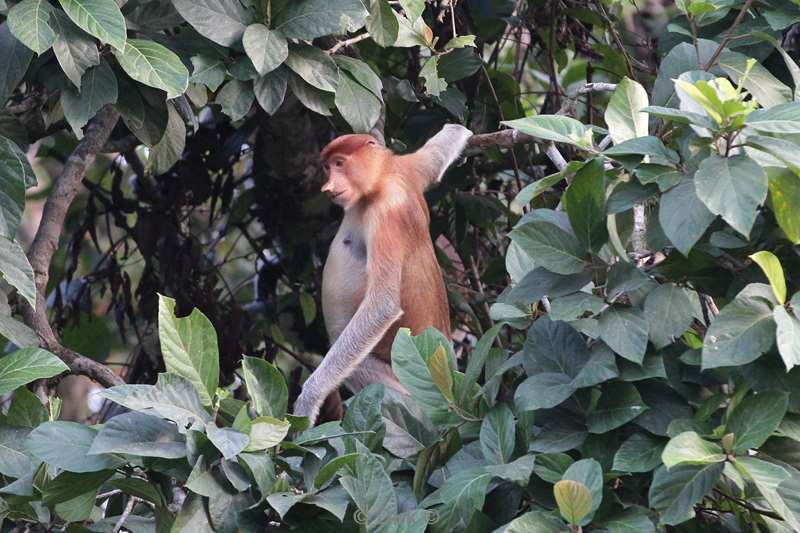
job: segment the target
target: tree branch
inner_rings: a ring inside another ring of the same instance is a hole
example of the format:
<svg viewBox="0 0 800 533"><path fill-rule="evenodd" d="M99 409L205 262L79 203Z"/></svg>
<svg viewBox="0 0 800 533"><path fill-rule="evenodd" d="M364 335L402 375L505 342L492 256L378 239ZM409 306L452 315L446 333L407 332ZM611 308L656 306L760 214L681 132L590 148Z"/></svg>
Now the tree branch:
<svg viewBox="0 0 800 533"><path fill-rule="evenodd" d="M118 113L112 106L106 106L96 115L87 128L86 133L66 162L61 173L54 181L44 207L40 224L28 253L28 259L33 269L37 294L35 309L26 303L22 303L22 310L25 321L41 338L43 347L58 355L69 367L71 373L88 376L107 387L125 383L120 377L104 365L75 352L63 346L53 330L47 318L46 305L46 293L51 262L58 245L68 210L79 190L82 179L107 140L119 117Z"/></svg>

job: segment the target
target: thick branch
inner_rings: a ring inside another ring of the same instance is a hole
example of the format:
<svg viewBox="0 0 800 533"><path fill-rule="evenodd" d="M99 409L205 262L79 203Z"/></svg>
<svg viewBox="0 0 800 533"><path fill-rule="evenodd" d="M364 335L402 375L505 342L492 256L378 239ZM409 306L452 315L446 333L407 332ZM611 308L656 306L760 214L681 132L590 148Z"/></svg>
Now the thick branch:
<svg viewBox="0 0 800 533"><path fill-rule="evenodd" d="M23 304L23 315L27 324L39 334L44 347L57 355L69 366L71 373L87 376L108 387L125 383L120 377L105 366L63 346L48 321L46 310L46 295L50 265L58 244L68 210L79 190L82 179L107 140L119 117L118 113L112 106L106 106L96 116L87 128L85 135L68 159L61 173L54 181L44 207L40 224L28 254L28 259L33 269L37 291L36 308L31 308L27 303Z"/></svg>

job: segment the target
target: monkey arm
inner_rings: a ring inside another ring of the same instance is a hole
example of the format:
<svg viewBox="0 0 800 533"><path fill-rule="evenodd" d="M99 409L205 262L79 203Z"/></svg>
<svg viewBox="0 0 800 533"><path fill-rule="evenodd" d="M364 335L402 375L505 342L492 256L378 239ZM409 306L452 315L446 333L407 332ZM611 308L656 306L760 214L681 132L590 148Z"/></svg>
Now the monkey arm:
<svg viewBox="0 0 800 533"><path fill-rule="evenodd" d="M410 158L412 163L411 167L415 169L419 176L423 190L440 181L445 172L459 157L473 133L466 127L455 124L446 124L441 130L427 141L419 150L405 157Z"/></svg>
<svg viewBox="0 0 800 533"><path fill-rule="evenodd" d="M340 386L343 382L368 355L383 337L391 326L402 314L400 298L403 256L407 247L402 243L391 243L389 228L384 227L373 238L368 251L367 268L367 285L365 295L356 312L317 368L306 381L294 407L294 415L308 416L313 424L326 397Z"/></svg>

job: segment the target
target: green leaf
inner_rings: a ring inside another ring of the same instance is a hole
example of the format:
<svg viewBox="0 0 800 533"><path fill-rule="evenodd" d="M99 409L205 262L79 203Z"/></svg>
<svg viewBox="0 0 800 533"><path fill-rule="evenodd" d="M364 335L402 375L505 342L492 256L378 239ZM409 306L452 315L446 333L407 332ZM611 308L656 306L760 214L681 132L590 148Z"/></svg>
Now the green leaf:
<svg viewBox="0 0 800 533"><path fill-rule="evenodd" d="M119 489L128 494L144 499L157 505L163 505L164 499L157 485L140 478L130 477L128 478L118 478L110 481L109 485Z"/></svg>
<svg viewBox="0 0 800 533"><path fill-rule="evenodd" d="M793 142L788 140L757 135L749 135L746 139L746 144L771 155L788 166L794 173L800 173L800 146Z"/></svg>
<svg viewBox="0 0 800 533"><path fill-rule="evenodd" d="M673 466L681 464L707 464L721 462L725 460L725 455L722 448L719 444L704 440L695 432L691 431L686 431L670 439L663 451L661 457L666 468L671 469Z"/></svg>
<svg viewBox="0 0 800 533"><path fill-rule="evenodd" d="M399 2L404 11L407 18L412 22L414 22L421 17L425 9L425 0L399 0Z"/></svg>
<svg viewBox="0 0 800 533"><path fill-rule="evenodd" d="M106 104L114 104L117 100L118 90L116 77L107 63L103 62L96 66L88 69L82 77L80 93L76 92L74 88L68 86L62 90L61 101L65 118L77 136L82 138L82 129Z"/></svg>
<svg viewBox="0 0 800 533"><path fill-rule="evenodd" d="M168 113L168 120L163 135L156 145L154 145L150 151L145 167L145 172L149 174L162 174L167 172L175 165L182 155L185 147L186 135L186 126L180 115L171 103L166 106Z"/></svg>
<svg viewBox="0 0 800 533"><path fill-rule="evenodd" d="M797 365L800 365L800 322L794 314L790 314L784 307L776 306L773 310L773 315L776 325L776 340L779 352L787 369L787 372Z"/></svg>
<svg viewBox="0 0 800 533"><path fill-rule="evenodd" d="M789 396L788 392L775 390L761 392L747 397L737 406L731 414L725 428L725 433L733 433L735 438L734 445L734 451L741 455L746 454L748 449L760 447L773 433L778 427L785 416L788 406Z"/></svg>
<svg viewBox="0 0 800 533"><path fill-rule="evenodd" d="M439 76L438 67L439 56L431 56L425 63L419 73L420 77L425 80L425 89L427 93L435 97L440 96L447 87L447 84L444 78Z"/></svg>
<svg viewBox="0 0 800 533"><path fill-rule="evenodd" d="M712 155L702 161L695 175L696 194L712 213L722 216L724 220L743 235L748 236L756 217L758 206L765 201L768 190L768 180L763 170L755 161L744 155L738 155L728 158Z"/></svg>
<svg viewBox="0 0 800 533"><path fill-rule="evenodd" d="M679 159L678 154L672 150L666 147L660 139L654 136L644 136L625 141L605 150L603 154L619 160L626 163L630 156L636 156L637 163L646 156L650 158L650 163L656 163L668 166L673 166L678 163Z"/></svg>
<svg viewBox="0 0 800 533"><path fill-rule="evenodd" d="M796 494L796 482L797 474L792 475L786 468L755 457L743 456L735 458L735 466L741 473L742 469L749 477L748 481L752 481L766 501L778 512L793 530L800 530L800 509L797 505Z"/></svg>
<svg viewBox="0 0 800 533"><path fill-rule="evenodd" d="M377 451L381 449L386 432L386 427L381 412L383 401L386 395L386 389L382 383L374 383L362 388L350 402L342 422L343 429L354 434L354 438L364 444L368 449ZM352 438L345 438L345 448L349 451L357 448Z"/></svg>
<svg viewBox="0 0 800 533"><path fill-rule="evenodd" d="M782 266L779 260L775 255L768 251L762 250L749 256L752 260L758 264L770 282L770 285L777 300L780 304L784 304L786 300L786 284Z"/></svg>
<svg viewBox="0 0 800 533"><path fill-rule="evenodd" d="M82 494L91 491L95 491L114 474L114 470L100 470L102 471L82 473L63 472L55 477L45 485L42 495L42 502L46 505L50 506L71 500L78 494Z"/></svg>
<svg viewBox="0 0 800 533"><path fill-rule="evenodd" d="M282 66L259 78L254 83L254 91L256 99L261 107L269 114L274 114L283 102L284 100L288 83L288 72L286 67Z"/></svg>
<svg viewBox="0 0 800 533"><path fill-rule="evenodd" d="M503 325L502 323L498 323L484 333L473 349L468 360L462 384L462 394L458 404L463 404L466 398L467 393L473 384L477 382L481 372L484 368L487 357L498 334Z"/></svg>
<svg viewBox="0 0 800 533"><path fill-rule="evenodd" d="M534 260L537 264L557 274L575 274L581 272L586 267L585 259L586 255L576 238L559 227L553 224L545 222L537 222L517 226L510 234L510 238L522 247Z"/></svg>
<svg viewBox="0 0 800 533"><path fill-rule="evenodd" d="M606 223L605 200L605 174L603 161L599 159L593 159L579 170L575 175L563 198L571 225L582 245L588 250L596 253L608 241L608 232Z"/></svg>
<svg viewBox="0 0 800 533"><path fill-rule="evenodd" d="M6 476L14 478L21 478L28 475L32 475L33 471L37 468L40 462L30 455L24 444L31 430L28 428L15 427L8 424L0 425L0 473Z"/></svg>
<svg viewBox="0 0 800 533"><path fill-rule="evenodd" d="M621 356L640 365L643 360L646 351L649 333L649 324L638 312L630 308L615 306L611 306L602 313L599 318L600 338L615 352Z"/></svg>
<svg viewBox="0 0 800 533"><path fill-rule="evenodd" d="M565 531L563 522L558 518L545 511L530 511L516 518L504 526L495 530L493 533L562 533Z"/></svg>
<svg viewBox="0 0 800 533"><path fill-rule="evenodd" d="M364 517L368 530L373 531L397 515L398 502L391 479L384 469L382 464L376 456L364 453L359 455L352 467L353 475L341 476L340 482Z"/></svg>
<svg viewBox="0 0 800 533"><path fill-rule="evenodd" d="M350 453L339 456L333 459L321 467L314 481L314 487L318 489L325 485L328 481L332 479L339 470L345 466L352 464L361 455L357 453Z"/></svg>
<svg viewBox="0 0 800 533"><path fill-rule="evenodd" d="M539 115L531 117L500 122L505 125L532 136L546 140L574 145L582 149L589 149L592 145L591 129L578 121L569 117L557 115Z"/></svg>
<svg viewBox="0 0 800 533"><path fill-rule="evenodd" d="M676 525L686 521L695 516L694 507L705 495L709 493L719 479L725 463L713 463L708 465L681 465L668 470L663 466L656 470L649 492L649 498L650 506L656 509L660 513L660 521L665 524Z"/></svg>
<svg viewBox="0 0 800 533"><path fill-rule="evenodd" d="M124 463L121 459L111 455L88 455L89 450L98 432L96 429L75 422L55 421L42 424L30 433L25 444L28 450L51 466L71 472L81 473L112 469ZM59 446L53 446L57 442Z"/></svg>
<svg viewBox="0 0 800 533"><path fill-rule="evenodd" d="M715 216L698 197L695 188L695 179L686 175L679 184L662 195L659 213L659 222L666 235L672 243L684 256L688 255L694 245L703 235Z"/></svg>
<svg viewBox="0 0 800 533"><path fill-rule="evenodd" d="M118 50L123 50L126 42L126 27L125 20L115 0L59 0L62 7L71 20L82 29L102 42L107 43Z"/></svg>
<svg viewBox="0 0 800 533"><path fill-rule="evenodd" d="M314 87L323 91L335 92L339 81L339 74L337 65L330 56L318 48L303 44L290 46L290 51L285 63L293 71L309 84Z"/></svg>
<svg viewBox="0 0 800 533"><path fill-rule="evenodd" d="M184 93L188 87L189 73L178 56L167 48L153 41L138 39L129 39L126 43L123 51L115 51L115 55L120 65L131 78L149 86L166 91L168 98L174 98Z"/></svg>
<svg viewBox="0 0 800 533"><path fill-rule="evenodd" d="M518 411L527 411L552 408L560 404L569 398L577 388L574 383L572 378L562 373L546 372L529 377L517 387L514 396L514 403Z"/></svg>
<svg viewBox="0 0 800 533"><path fill-rule="evenodd" d="M336 107L355 133L368 133L381 117L381 101L363 86L355 81L349 74L342 73L339 78L338 85L335 95L335 103Z"/></svg>
<svg viewBox="0 0 800 533"><path fill-rule="evenodd" d="M592 518L594 514L600 506L603 498L603 471L599 462L593 459L582 459L572 464L563 475L563 480L570 480L578 482L585 486L589 490L591 497L591 509L590 514L581 520L581 525L586 525Z"/></svg>
<svg viewBox="0 0 800 533"><path fill-rule="evenodd" d="M500 403L493 407L482 421L480 432L480 443L483 456L490 464L500 464L510 462L515 446L515 423L513 414L506 404Z"/></svg>
<svg viewBox="0 0 800 533"><path fill-rule="evenodd" d="M176 374L163 373L159 375L156 385L121 385L109 388L97 393L102 397L119 404L129 409L159 416L175 422L180 431L193 427L201 426L210 420L210 416L203 408L197 391L189 380Z"/></svg>
<svg viewBox="0 0 800 533"><path fill-rule="evenodd" d="M89 456L100 454L124 454L171 459L182 458L186 456L186 438L179 433L176 425L157 417L137 412L129 412L114 417L103 425L88 451Z"/></svg>
<svg viewBox="0 0 800 533"><path fill-rule="evenodd" d="M444 425L457 422L458 418L450 411L448 401L441 393L434 383L426 361L412 338L408 329L400 328L392 346L392 364L394 372L398 379L411 394L414 401L435 424Z"/></svg>
<svg viewBox="0 0 800 533"><path fill-rule="evenodd" d="M397 39L399 28L399 23L394 11L386 0L372 0L369 14L366 20L366 29L374 41L381 47L388 47L393 45Z"/></svg>
<svg viewBox="0 0 800 533"><path fill-rule="evenodd" d="M34 428L48 420L48 411L36 395L25 387L21 387L16 390L10 407L7 414L7 421L10 425Z"/></svg>
<svg viewBox="0 0 800 533"><path fill-rule="evenodd" d="M303 0L291 2L275 16L273 26L290 39L308 40L332 34L342 34L355 31L363 26L367 16L367 12L361 0Z"/></svg>
<svg viewBox="0 0 800 533"><path fill-rule="evenodd" d="M238 44L244 33L247 25L253 20L252 13L238 1L218 0L173 0L172 4L178 12L198 33L220 45L227 47L231 47Z"/></svg>
<svg viewBox="0 0 800 533"><path fill-rule="evenodd" d="M253 63L258 73L262 76L274 70L284 62L289 55L288 41L279 31L271 30L262 24L256 23L248 26L245 31L242 40L245 51Z"/></svg>
<svg viewBox="0 0 800 533"><path fill-rule="evenodd" d="M587 487L580 482L569 480L560 480L554 486L553 491L560 512L563 518L572 525L579 525L582 519L591 512L592 504L592 497Z"/></svg>
<svg viewBox="0 0 800 533"><path fill-rule="evenodd" d="M613 464L613 470L624 472L649 472L661 465L661 454L665 446L661 440L651 436L646 433L634 433L623 443L614 455Z"/></svg>
<svg viewBox="0 0 800 533"><path fill-rule="evenodd" d="M702 369L706 369L724 366L733 366L746 364L756 359L772 347L775 340L775 324L772 318L772 309L775 304L771 288L763 284L749 284L713 319L705 336L702 354Z"/></svg>
<svg viewBox="0 0 800 533"><path fill-rule="evenodd" d="M183 376L195 386L203 405L210 405L218 386L219 374L219 353L216 334L212 324L197 308L187 317L175 318L175 300L159 294L159 311L158 326L162 352L167 371Z"/></svg>
<svg viewBox="0 0 800 533"><path fill-rule="evenodd" d="M646 91L640 84L625 77L619 82L610 99L604 116L610 135L615 145L631 139L648 135L648 115L640 110L648 106L648 97Z"/></svg>
<svg viewBox="0 0 800 533"><path fill-rule="evenodd" d="M767 109L759 109L749 114L744 123L749 127L763 133L782 134L795 134L800 133L800 102L788 102L788 103L776 105Z"/></svg>
<svg viewBox="0 0 800 533"><path fill-rule="evenodd" d="M621 512L603 521L602 525L608 533L656 533L656 529L653 523L648 516L648 510L642 507L635 505L631 505Z"/></svg>
<svg viewBox="0 0 800 533"><path fill-rule="evenodd" d="M242 361L243 376L256 413L263 416L270 416L281 419L286 413L288 401L288 389L282 373L273 365L263 359L245 356Z"/></svg>
<svg viewBox="0 0 800 533"><path fill-rule="evenodd" d="M57 35L53 44L53 50L58 62L68 79L80 90L83 75L90 68L100 64L100 56L95 42L66 16L63 11L55 10L51 14L50 21Z"/></svg>
<svg viewBox="0 0 800 533"><path fill-rule="evenodd" d="M0 105L4 105L22 80L27 70L34 53L13 36L9 28L8 24L4 23L0 25Z"/></svg>
<svg viewBox="0 0 800 533"><path fill-rule="evenodd" d="M597 406L586 415L586 421L589 432L599 434L607 432L620 426L632 420L649 408L644 404L638 391L634 385L628 383L612 382L605 386Z"/></svg>
<svg viewBox="0 0 800 533"><path fill-rule="evenodd" d="M275 447L284 440L291 426L289 422L285 420L279 420L270 416L262 416L252 420L249 435L250 440L245 449L247 451L256 451L263 450Z"/></svg>
<svg viewBox="0 0 800 533"><path fill-rule="evenodd" d="M779 226L783 231L787 239L794 244L800 244L800 212L795 207L800 204L800 178L790 170L772 167L767 170L769 181L769 203Z"/></svg>
<svg viewBox="0 0 800 533"><path fill-rule="evenodd" d="M439 345L433 353L427 363L428 369L431 375L432 380L441 394L450 402L454 402L453 391L453 377L447 352L443 345Z"/></svg>
<svg viewBox="0 0 800 533"><path fill-rule="evenodd" d="M743 85L763 107L768 108L791 101L793 97L792 90L779 80L764 67L757 62L748 70L747 62L749 58L741 53L725 50L719 55L719 65L732 79L734 83Z"/></svg>
<svg viewBox="0 0 800 533"><path fill-rule="evenodd" d="M38 379L50 378L70 369L63 361L53 354L37 347L30 347L21 349L0 358L0 396Z"/></svg>
<svg viewBox="0 0 800 533"><path fill-rule="evenodd" d="M445 46L445 50L457 49L461 48L470 47L476 47L475 41L476 37L475 35L463 35L452 38L447 42Z"/></svg>
<svg viewBox="0 0 800 533"><path fill-rule="evenodd" d="M214 101L215 103L220 105L223 113L229 117L232 122L239 120L247 115L251 108L254 100L254 94L251 83L237 80L238 79L231 79L219 90Z"/></svg>
<svg viewBox="0 0 800 533"><path fill-rule="evenodd" d="M0 136L0 237L11 239L15 237L17 228L20 222L25 203L26 178L34 175L26 156L15 143L4 137Z"/></svg>
<svg viewBox="0 0 800 533"><path fill-rule="evenodd" d="M226 67L222 58L208 56L201 54L191 56L191 60L193 67L193 71L190 79L193 82L202 84L215 93L224 80L226 75Z"/></svg>
<svg viewBox="0 0 800 533"><path fill-rule="evenodd" d="M644 305L644 315L649 325L649 337L655 346L660 349L672 343L673 338L682 335L693 321L692 310L692 304L685 289L672 283L660 285L648 293Z"/></svg>
<svg viewBox="0 0 800 533"><path fill-rule="evenodd" d="M360 84L367 89L378 99L382 102L382 93L383 85L379 76L363 61L343 55L336 55L334 59L339 68L347 72Z"/></svg>
<svg viewBox="0 0 800 533"><path fill-rule="evenodd" d="M244 450L249 442L249 437L245 434L230 428L220 428L213 422L206 423L206 434L208 438L221 453L225 459L231 459Z"/></svg>
<svg viewBox="0 0 800 533"><path fill-rule="evenodd" d="M716 128L716 124L707 116L699 113L666 107L656 106L649 106L642 109L642 111L649 114L662 119L681 124L687 124L696 125L708 129Z"/></svg>
<svg viewBox="0 0 800 533"><path fill-rule="evenodd" d="M7 16L7 23L10 30L22 43L35 52L40 55L50 48L54 43L56 36L49 23L49 18L54 8L45 0L23 0L10 9Z"/></svg>

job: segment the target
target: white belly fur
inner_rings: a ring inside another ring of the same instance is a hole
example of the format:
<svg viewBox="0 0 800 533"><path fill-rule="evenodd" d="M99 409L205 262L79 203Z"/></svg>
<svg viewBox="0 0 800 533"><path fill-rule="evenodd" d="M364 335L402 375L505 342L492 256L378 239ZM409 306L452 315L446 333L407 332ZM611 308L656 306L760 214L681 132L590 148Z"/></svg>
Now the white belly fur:
<svg viewBox="0 0 800 533"><path fill-rule="evenodd" d="M360 218L359 214L351 210L346 213L341 225L331 245L323 273L322 296L322 306L325 323L331 343L335 342L355 313L364 296L366 285L366 251Z"/></svg>

